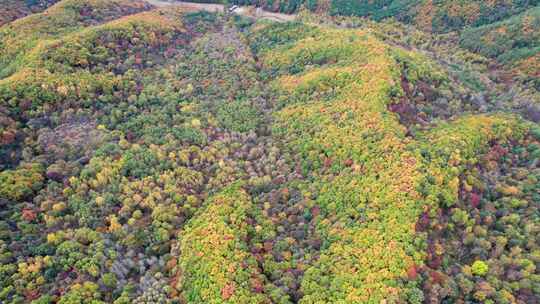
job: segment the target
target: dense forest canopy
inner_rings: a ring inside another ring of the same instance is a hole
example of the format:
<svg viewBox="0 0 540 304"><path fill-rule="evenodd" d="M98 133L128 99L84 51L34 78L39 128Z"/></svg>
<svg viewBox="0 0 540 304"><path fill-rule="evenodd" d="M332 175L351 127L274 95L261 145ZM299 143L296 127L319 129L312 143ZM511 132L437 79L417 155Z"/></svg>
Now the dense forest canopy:
<svg viewBox="0 0 540 304"><path fill-rule="evenodd" d="M0 0L6 4L0 10L0 303L64 304L191 303L470 303L525 304L540 302L540 35L540 15L537 1L233 1L229 4L254 4L272 11L299 13L294 22L278 22L225 13L213 13L177 6L157 7L142 0L91 0L23 1Z"/></svg>

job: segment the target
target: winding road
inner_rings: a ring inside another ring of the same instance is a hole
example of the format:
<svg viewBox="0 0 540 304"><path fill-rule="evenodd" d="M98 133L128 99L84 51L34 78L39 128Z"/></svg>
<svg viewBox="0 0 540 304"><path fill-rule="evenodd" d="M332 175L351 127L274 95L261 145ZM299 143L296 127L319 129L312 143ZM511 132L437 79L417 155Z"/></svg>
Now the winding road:
<svg viewBox="0 0 540 304"><path fill-rule="evenodd" d="M257 19L263 19L270 20L278 22L283 22L292 21L296 19L296 15L292 15L265 11L260 8L242 6L235 9L233 13L240 15ZM195 11L221 12L225 12L225 6L221 4L197 3L192 2L156 0L145 0L148 2L158 7L175 6L183 7L184 8Z"/></svg>

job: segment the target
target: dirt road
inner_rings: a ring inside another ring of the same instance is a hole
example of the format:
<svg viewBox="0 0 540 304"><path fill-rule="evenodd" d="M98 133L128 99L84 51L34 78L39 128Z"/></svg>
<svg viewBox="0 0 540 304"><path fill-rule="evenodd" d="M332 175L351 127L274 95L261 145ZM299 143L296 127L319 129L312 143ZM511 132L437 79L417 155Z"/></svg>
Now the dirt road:
<svg viewBox="0 0 540 304"><path fill-rule="evenodd" d="M274 21L279 22L283 22L292 21L296 19L296 15L292 15L277 13L270 12L262 10L261 8L247 7L242 6L235 10L234 13L244 16L259 19L265 19ZM183 7L192 10L201 10L211 12L222 12L225 10L225 6L221 4L196 3L190 2L177 1L171 0L172 1L159 0L145 0L148 2L158 7L171 6L171 5Z"/></svg>

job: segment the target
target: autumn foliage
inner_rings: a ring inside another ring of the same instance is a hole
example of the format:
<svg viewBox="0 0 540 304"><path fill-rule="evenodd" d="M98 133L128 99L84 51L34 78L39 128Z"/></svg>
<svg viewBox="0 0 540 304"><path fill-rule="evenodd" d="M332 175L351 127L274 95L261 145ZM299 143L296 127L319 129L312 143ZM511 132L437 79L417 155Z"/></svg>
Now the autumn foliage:
<svg viewBox="0 0 540 304"><path fill-rule="evenodd" d="M478 97L479 86L457 68L418 50L431 36L386 23L359 22L357 18L322 19L317 23L255 21L236 16L168 8L157 9L143 1L63 0L41 12L0 26L0 303L115 303L437 303L441 302L534 303L538 301L538 170L540 155L540 127L515 113L505 113L483 97ZM491 8L472 0L467 7L455 1L431 2L432 7L421 8L436 31L481 22ZM405 2L332 1L323 3L328 9L376 11L387 16ZM296 11L303 1L265 3L275 10ZM534 35L524 17L519 17L521 33ZM530 57L520 57L511 67L532 66ZM492 5L518 10L515 3L491 1ZM474 61L484 57L460 50ZM453 19L440 17L443 6Z"/></svg>

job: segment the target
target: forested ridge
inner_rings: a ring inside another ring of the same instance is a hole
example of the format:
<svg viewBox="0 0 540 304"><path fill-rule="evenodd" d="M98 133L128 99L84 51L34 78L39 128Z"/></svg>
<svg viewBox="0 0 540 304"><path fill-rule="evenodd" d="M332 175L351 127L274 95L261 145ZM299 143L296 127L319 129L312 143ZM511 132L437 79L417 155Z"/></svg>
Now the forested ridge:
<svg viewBox="0 0 540 304"><path fill-rule="evenodd" d="M296 12L304 5L313 12L302 11L295 22L276 22L177 7L157 8L142 0L26 1L4 10L0 28L0 303L66 304L133 303L540 303L540 102L538 90L538 4L533 1L329 1L257 3L273 11ZM422 18L432 17L429 28Z"/></svg>

